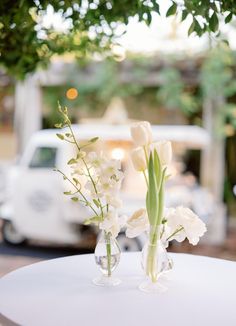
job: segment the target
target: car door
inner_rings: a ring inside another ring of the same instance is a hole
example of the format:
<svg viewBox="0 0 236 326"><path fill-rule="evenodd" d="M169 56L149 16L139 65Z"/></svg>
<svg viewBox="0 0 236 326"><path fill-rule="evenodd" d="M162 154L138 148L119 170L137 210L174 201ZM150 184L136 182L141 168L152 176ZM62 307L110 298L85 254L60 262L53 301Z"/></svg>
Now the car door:
<svg viewBox="0 0 236 326"><path fill-rule="evenodd" d="M65 227L62 216L63 212L63 193L61 181L57 174L53 170L57 163L58 149L56 146L38 146L32 151L32 155L29 159L28 164L22 168L15 183L13 200L14 212L14 222L18 229L25 237L46 240L58 241L62 237Z"/></svg>

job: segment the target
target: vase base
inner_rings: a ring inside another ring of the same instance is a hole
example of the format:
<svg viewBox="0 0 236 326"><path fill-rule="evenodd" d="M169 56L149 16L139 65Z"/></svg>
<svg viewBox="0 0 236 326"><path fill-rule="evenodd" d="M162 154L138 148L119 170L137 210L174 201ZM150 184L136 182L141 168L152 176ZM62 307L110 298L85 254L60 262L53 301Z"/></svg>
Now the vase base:
<svg viewBox="0 0 236 326"><path fill-rule="evenodd" d="M110 287L119 285L121 282L121 280L112 276L108 276L102 275L98 277L97 276L94 280L93 278L93 283L98 286Z"/></svg>
<svg viewBox="0 0 236 326"><path fill-rule="evenodd" d="M144 292L149 293L161 293L166 292L168 288L165 285L161 284L161 282L159 278L157 282L153 282L149 279L144 280L139 286L139 289Z"/></svg>

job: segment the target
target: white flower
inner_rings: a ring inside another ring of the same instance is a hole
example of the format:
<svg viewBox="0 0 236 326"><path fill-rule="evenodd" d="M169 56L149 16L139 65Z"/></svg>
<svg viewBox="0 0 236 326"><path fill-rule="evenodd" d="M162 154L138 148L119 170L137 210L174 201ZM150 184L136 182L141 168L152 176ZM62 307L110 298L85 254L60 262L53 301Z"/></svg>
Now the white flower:
<svg viewBox="0 0 236 326"><path fill-rule="evenodd" d="M118 217L116 211L109 211L104 217L104 221L100 223L100 225L99 226L101 230L105 230L108 234L109 232L113 238L116 238L120 230L124 223L123 217L121 218Z"/></svg>
<svg viewBox="0 0 236 326"><path fill-rule="evenodd" d="M75 164L70 165L71 171L72 169L71 176L82 175L84 174L84 168L82 164L81 165L81 161L80 161Z"/></svg>
<svg viewBox="0 0 236 326"><path fill-rule="evenodd" d="M157 141L159 142L155 142L152 144L152 148L157 150L157 151L161 164L165 166L169 165L171 161L172 157L172 149L171 142L169 141Z"/></svg>
<svg viewBox="0 0 236 326"><path fill-rule="evenodd" d="M144 151L142 147L140 147L133 149L131 152L131 157L134 168L138 171L142 171L146 170L147 167L145 155Z"/></svg>
<svg viewBox="0 0 236 326"><path fill-rule="evenodd" d="M130 238L133 238L148 230L149 228L149 222L147 214L146 209L142 208L135 212L127 222L126 236Z"/></svg>
<svg viewBox="0 0 236 326"><path fill-rule="evenodd" d="M115 179L105 175L102 175L99 180L99 183L97 184L97 188L99 192L103 193L104 195L114 193L119 189L119 184Z"/></svg>
<svg viewBox="0 0 236 326"><path fill-rule="evenodd" d="M88 181L87 182L85 188L88 192L89 190L89 193L93 200L94 199L99 199L103 197L104 195L101 190L102 189L98 189L98 187L96 187L97 191L96 193L94 186L94 185L90 180Z"/></svg>
<svg viewBox="0 0 236 326"><path fill-rule="evenodd" d="M79 153L77 155L77 159L80 159L85 158L86 154L87 153L83 151L79 151Z"/></svg>
<svg viewBox="0 0 236 326"><path fill-rule="evenodd" d="M151 143L152 141L152 132L150 123L146 121L142 121L142 122L133 123L131 126L131 135L136 146L145 146Z"/></svg>
<svg viewBox="0 0 236 326"><path fill-rule="evenodd" d="M100 168L105 161L105 159L102 154L99 155L95 152L89 152L87 156L87 163L91 164L92 167L96 169Z"/></svg>
<svg viewBox="0 0 236 326"><path fill-rule="evenodd" d="M199 241L200 237L206 232L206 227L204 223L202 221L193 211L188 208L187 208L180 206L175 209L171 209L168 211L166 216L167 220L167 224L170 229L170 234L172 234L177 230L181 228L183 228L184 229L177 233L170 239L172 240L174 239L180 242L184 240L187 237L190 243L194 245L196 245Z"/></svg>
<svg viewBox="0 0 236 326"><path fill-rule="evenodd" d="M106 194L106 202L109 206L110 205L115 208L121 208L122 206L122 200L116 196L114 196L110 194Z"/></svg>
<svg viewBox="0 0 236 326"><path fill-rule="evenodd" d="M117 174L121 168L121 162L118 160L113 159L106 162L102 165L102 174L108 176L112 176Z"/></svg>

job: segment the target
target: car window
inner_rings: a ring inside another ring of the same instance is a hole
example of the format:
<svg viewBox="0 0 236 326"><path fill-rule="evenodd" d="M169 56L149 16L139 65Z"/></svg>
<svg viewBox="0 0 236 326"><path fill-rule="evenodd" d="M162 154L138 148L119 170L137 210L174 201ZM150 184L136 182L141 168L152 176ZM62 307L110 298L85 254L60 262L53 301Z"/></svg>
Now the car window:
<svg viewBox="0 0 236 326"><path fill-rule="evenodd" d="M29 165L30 168L51 168L55 167L56 163L56 158L57 148L49 147L40 147L35 149L34 153Z"/></svg>

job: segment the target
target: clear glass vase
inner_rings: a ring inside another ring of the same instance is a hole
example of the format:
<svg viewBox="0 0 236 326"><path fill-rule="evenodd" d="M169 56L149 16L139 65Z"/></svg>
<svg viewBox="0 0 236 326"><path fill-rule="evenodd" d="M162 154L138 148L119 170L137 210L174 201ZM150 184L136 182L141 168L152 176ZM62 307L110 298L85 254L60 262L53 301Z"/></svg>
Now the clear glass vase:
<svg viewBox="0 0 236 326"><path fill-rule="evenodd" d="M100 267L101 275L93 280L93 283L100 286L114 286L120 284L121 282L120 280L112 275L113 272L119 264L121 251L117 240L112 237L109 233L102 231L99 236L98 239L94 254L96 263Z"/></svg>
<svg viewBox="0 0 236 326"><path fill-rule="evenodd" d="M171 259L169 259L167 251L162 242L159 235L160 234L158 229L153 230L155 231L151 230L149 234L149 238L147 242L144 246L142 252L142 267L145 273L145 280L140 284L139 289L145 292L163 292L167 290L167 288L163 281L160 277L165 273L171 270L173 266L173 263Z"/></svg>

